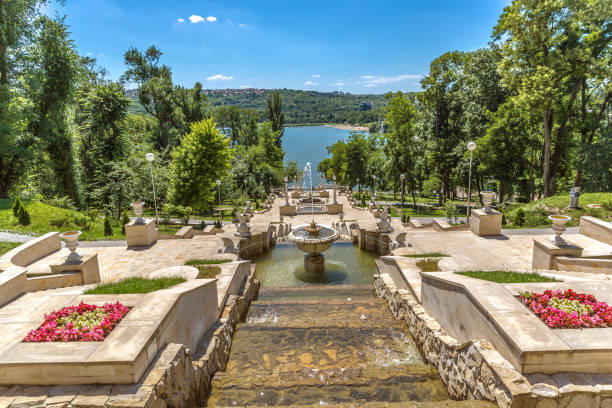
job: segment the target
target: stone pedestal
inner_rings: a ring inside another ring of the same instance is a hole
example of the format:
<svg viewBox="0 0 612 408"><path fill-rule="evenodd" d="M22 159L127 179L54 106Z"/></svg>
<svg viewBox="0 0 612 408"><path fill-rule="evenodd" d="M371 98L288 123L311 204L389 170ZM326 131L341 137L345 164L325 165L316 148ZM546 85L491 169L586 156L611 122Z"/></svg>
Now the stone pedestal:
<svg viewBox="0 0 612 408"><path fill-rule="evenodd" d="M328 214L338 214L343 212L343 204L328 204L327 206L327 210Z"/></svg>
<svg viewBox="0 0 612 408"><path fill-rule="evenodd" d="M65 272L74 272L76 271L81 272L82 276L83 284L92 284L101 282L97 253L92 255L83 255L81 263L66 263L58 265L50 265L52 273L57 274Z"/></svg>
<svg viewBox="0 0 612 408"><path fill-rule="evenodd" d="M555 257L560 256L564 256L581 257L583 249L566 241L567 245L560 246L554 243L551 239L545 238L534 238L534 242L532 264L532 269L537 269L556 270L557 268Z"/></svg>
<svg viewBox="0 0 612 408"><path fill-rule="evenodd" d="M471 211L470 228L473 233L480 236L490 236L501 235L502 215L500 212L493 210L485 211L482 209L473 209Z"/></svg>
<svg viewBox="0 0 612 408"><path fill-rule="evenodd" d="M325 267L324 256L319 253L317 254L310 254L304 256L304 262L305 270L310 273L322 273L325 271Z"/></svg>
<svg viewBox="0 0 612 408"><path fill-rule="evenodd" d="M285 205L281 205L283 206L279 206L279 211L280 215L287 216L293 216L297 214L297 207L292 205L287 206Z"/></svg>
<svg viewBox="0 0 612 408"><path fill-rule="evenodd" d="M128 247L138 247L149 246L158 240L158 232L155 226L155 220L151 219L152 220L145 220L145 224L138 224L133 221L125 225L126 238Z"/></svg>

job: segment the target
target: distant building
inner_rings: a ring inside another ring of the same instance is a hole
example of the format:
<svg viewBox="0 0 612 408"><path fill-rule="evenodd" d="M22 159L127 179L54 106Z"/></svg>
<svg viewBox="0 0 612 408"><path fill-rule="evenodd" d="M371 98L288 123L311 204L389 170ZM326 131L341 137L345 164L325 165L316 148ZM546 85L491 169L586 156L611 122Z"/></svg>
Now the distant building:
<svg viewBox="0 0 612 408"><path fill-rule="evenodd" d="M361 102L359 106L359 111L368 111L372 109L372 103L369 101L365 102Z"/></svg>

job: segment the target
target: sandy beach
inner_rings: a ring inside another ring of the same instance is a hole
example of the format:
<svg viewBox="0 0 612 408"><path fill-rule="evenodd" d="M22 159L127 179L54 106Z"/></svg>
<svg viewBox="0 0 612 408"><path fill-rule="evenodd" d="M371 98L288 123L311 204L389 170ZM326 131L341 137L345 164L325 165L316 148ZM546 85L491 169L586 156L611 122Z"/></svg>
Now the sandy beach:
<svg viewBox="0 0 612 408"><path fill-rule="evenodd" d="M325 126L327 126L342 129L354 131L357 131L368 132L368 127L364 126L359 126L344 124L325 124Z"/></svg>

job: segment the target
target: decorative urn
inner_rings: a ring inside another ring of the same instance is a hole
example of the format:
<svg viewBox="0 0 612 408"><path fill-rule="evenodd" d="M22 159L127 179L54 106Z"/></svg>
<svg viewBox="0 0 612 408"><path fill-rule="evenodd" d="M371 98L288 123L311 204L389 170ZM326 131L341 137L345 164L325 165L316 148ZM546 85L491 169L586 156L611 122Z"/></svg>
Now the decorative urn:
<svg viewBox="0 0 612 408"><path fill-rule="evenodd" d="M481 193L483 200L484 206L483 210L486 212L492 212L491 205L495 197L495 192L491 191L483 191Z"/></svg>
<svg viewBox="0 0 612 408"><path fill-rule="evenodd" d="M566 241L561 237L561 236L566 229L566 225L572 218L566 215L551 215L547 217L552 221L552 228L554 233L556 234L554 239L552 242L559 246L567 245Z"/></svg>
<svg viewBox="0 0 612 408"><path fill-rule="evenodd" d="M81 262L82 256L77 253L76 249L78 246L78 239L82 232L80 231L67 231L59 235L60 239L64 240L67 248L69 249L70 253L66 259L65 263L70 264L77 264Z"/></svg>
<svg viewBox="0 0 612 408"><path fill-rule="evenodd" d="M134 202L130 204L132 208L136 217L134 224L145 224L145 220L142 216L143 212L144 202Z"/></svg>

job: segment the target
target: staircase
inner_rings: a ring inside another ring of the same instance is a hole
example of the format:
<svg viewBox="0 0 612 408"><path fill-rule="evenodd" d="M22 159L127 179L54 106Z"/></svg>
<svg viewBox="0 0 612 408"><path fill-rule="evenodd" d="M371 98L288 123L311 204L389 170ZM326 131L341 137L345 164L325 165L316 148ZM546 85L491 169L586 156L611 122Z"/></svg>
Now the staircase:
<svg viewBox="0 0 612 408"><path fill-rule="evenodd" d="M330 405L349 406L353 404L379 406L389 403L410 407L490 407L488 403L472 401L451 401L434 368L424 364L403 322L395 320L391 315L384 300L374 297L371 286L311 286L284 288L261 288L258 300L252 303L245 323L239 325L233 340L230 358L225 372L218 372L214 378L208 406L261 406Z"/></svg>

